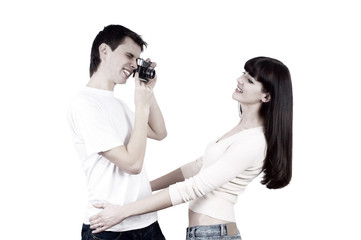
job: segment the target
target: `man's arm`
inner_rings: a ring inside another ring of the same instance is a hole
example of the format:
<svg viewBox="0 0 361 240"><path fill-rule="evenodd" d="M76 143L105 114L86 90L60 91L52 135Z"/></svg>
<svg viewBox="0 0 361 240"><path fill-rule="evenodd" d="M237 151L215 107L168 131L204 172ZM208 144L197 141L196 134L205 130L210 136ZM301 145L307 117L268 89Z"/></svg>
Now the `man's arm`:
<svg viewBox="0 0 361 240"><path fill-rule="evenodd" d="M157 140L161 140L163 139L167 136L167 132L164 119L162 113L154 96L153 94L153 97L151 101L149 119L148 123L149 127L148 128L148 137Z"/></svg>
<svg viewBox="0 0 361 240"><path fill-rule="evenodd" d="M150 111L149 120L148 137L156 140L160 140L164 139L167 135L167 131L165 125L164 119L158 104L154 95L153 93L153 96L150 102ZM154 89L155 86L157 82L157 75L152 79L151 79L147 82L147 86L153 89ZM151 62L152 67L153 69L157 66L156 62L152 62L150 58L147 58L147 61Z"/></svg>
<svg viewBox="0 0 361 240"><path fill-rule="evenodd" d="M148 124L150 113L150 103L153 97L153 89L140 82L136 74L135 100L135 117L134 128L131 136L127 145L125 146L119 146L104 152L99 153L112 162L118 167L124 171L131 174L139 174L142 169L144 160L146 145L147 138Z"/></svg>
<svg viewBox="0 0 361 240"><path fill-rule="evenodd" d="M148 121L149 109L137 109L136 111L135 124L133 132L127 145L119 146L104 152L99 153L112 162L118 167L124 171L130 174L138 174L141 172L144 160L146 144Z"/></svg>

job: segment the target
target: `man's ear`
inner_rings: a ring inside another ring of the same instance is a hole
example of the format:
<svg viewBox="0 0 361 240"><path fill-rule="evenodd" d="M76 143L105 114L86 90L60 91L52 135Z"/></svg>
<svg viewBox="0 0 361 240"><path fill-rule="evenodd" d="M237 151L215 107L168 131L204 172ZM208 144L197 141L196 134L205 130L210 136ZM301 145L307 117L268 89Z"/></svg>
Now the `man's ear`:
<svg viewBox="0 0 361 240"><path fill-rule="evenodd" d="M270 101L271 99L271 97L269 93L265 93L262 99L260 100L265 103Z"/></svg>
<svg viewBox="0 0 361 240"><path fill-rule="evenodd" d="M107 54L108 46L107 44L103 43L101 44L100 44L98 49L99 51L99 55L101 59Z"/></svg>

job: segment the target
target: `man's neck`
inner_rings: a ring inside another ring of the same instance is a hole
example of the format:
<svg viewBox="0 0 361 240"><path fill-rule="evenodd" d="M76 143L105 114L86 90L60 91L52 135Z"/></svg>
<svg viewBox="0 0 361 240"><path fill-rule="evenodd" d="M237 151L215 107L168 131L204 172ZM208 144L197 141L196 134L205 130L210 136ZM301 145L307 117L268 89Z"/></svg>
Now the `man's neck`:
<svg viewBox="0 0 361 240"><path fill-rule="evenodd" d="M91 87L104 90L113 91L115 86L115 85L113 82L109 81L107 81L105 76L102 76L102 75L98 73L94 73L90 79L87 85L89 87Z"/></svg>

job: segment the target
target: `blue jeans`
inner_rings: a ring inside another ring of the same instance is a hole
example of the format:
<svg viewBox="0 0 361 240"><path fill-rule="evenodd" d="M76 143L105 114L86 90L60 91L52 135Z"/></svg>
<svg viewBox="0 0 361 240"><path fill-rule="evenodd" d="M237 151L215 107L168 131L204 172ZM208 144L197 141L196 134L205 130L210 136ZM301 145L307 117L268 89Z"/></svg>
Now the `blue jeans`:
<svg viewBox="0 0 361 240"><path fill-rule="evenodd" d="M235 225L231 226L228 224L220 224L218 225L196 226L187 228L187 233L186 240L237 240L241 240L241 237Z"/></svg>
<svg viewBox="0 0 361 240"><path fill-rule="evenodd" d="M90 229L90 225L83 224L82 233L82 240L165 240L165 238L162 233L160 228L158 222L154 222L154 223L147 227L140 229L133 230L122 232L116 232L106 231L99 233L94 234L92 233L93 229Z"/></svg>

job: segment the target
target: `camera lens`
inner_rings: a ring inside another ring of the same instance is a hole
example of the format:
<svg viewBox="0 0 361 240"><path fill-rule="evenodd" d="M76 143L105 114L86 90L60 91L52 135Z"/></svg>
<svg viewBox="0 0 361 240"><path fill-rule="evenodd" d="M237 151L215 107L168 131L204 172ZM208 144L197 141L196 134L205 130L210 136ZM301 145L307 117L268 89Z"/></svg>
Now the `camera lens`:
<svg viewBox="0 0 361 240"><path fill-rule="evenodd" d="M145 77L148 79L153 79L155 76L155 70L151 68L147 68L145 72Z"/></svg>

